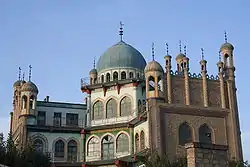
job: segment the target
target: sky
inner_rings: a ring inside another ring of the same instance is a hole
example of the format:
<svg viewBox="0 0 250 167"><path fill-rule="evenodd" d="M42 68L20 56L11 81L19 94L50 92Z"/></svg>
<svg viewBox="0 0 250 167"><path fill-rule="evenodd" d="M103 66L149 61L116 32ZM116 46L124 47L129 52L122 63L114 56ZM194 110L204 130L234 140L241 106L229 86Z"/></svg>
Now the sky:
<svg viewBox="0 0 250 167"><path fill-rule="evenodd" d="M176 0L107 0L103 1L99 0L52 0L0 0L0 69L1 73L0 86L0 132L8 133L9 127L9 114L12 110L13 83L18 79L18 66L22 68L27 80L28 66L32 65L32 80L39 88L39 99L43 100L48 94L52 101L83 103L84 96L80 90L80 79L87 77L89 72L93 67L93 57L99 58L105 50L119 41L119 21L124 22L124 41L128 43L140 51L147 61L151 61L151 46L153 41L155 45L155 59L163 65L166 52L166 41L169 46L169 52L173 58L179 53L179 40L183 41L182 46L187 45L187 55L190 59L190 72L198 73L200 68L199 63L201 56L201 48L204 48L204 55L208 63L208 74L217 75L218 50L224 42L224 30L228 35L228 41L235 46L234 58L236 70L237 94L244 154L245 159L250 160L250 142L249 99L249 84L250 80L248 68L250 60L249 52L250 22L250 0L212 0L208 1Z"/></svg>

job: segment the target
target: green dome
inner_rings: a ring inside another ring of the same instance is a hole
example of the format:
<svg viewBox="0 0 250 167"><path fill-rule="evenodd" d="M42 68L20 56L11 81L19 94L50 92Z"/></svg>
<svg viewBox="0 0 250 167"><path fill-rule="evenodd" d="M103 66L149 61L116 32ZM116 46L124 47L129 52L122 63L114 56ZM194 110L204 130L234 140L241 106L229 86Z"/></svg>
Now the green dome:
<svg viewBox="0 0 250 167"><path fill-rule="evenodd" d="M121 68L123 67L141 69L139 70L144 70L145 66L146 66L146 62L144 58L140 52L128 44L124 43L126 42L121 41L109 48L99 59L97 63L97 71L99 72L106 69L113 68Z"/></svg>

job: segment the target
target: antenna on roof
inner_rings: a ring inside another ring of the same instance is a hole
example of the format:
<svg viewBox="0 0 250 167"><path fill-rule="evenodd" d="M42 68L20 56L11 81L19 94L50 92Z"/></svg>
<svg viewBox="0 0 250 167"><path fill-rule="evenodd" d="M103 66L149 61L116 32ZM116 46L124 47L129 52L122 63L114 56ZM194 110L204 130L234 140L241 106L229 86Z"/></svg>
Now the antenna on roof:
<svg viewBox="0 0 250 167"><path fill-rule="evenodd" d="M155 58L154 51L154 43L152 43L152 57L154 62L154 56Z"/></svg>
<svg viewBox="0 0 250 167"><path fill-rule="evenodd" d="M21 67L19 67L19 74L18 79L20 82L21 78Z"/></svg>
<svg viewBox="0 0 250 167"><path fill-rule="evenodd" d="M123 40L123 28L124 24L120 21L120 29L119 33L121 40L122 42Z"/></svg>
<svg viewBox="0 0 250 167"><path fill-rule="evenodd" d="M31 81L32 68L31 64L30 66L29 64L29 81Z"/></svg>

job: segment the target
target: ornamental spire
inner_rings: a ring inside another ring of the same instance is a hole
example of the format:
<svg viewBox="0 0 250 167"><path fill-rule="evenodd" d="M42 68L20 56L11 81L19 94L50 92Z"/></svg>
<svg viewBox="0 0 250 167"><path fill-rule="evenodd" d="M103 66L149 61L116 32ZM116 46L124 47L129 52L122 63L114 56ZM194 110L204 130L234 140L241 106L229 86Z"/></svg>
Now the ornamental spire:
<svg viewBox="0 0 250 167"><path fill-rule="evenodd" d="M168 43L166 43L166 50L168 56L169 54L169 50Z"/></svg>
<svg viewBox="0 0 250 167"><path fill-rule="evenodd" d="M29 81L31 81L32 70L32 66L30 64L29 66Z"/></svg>
<svg viewBox="0 0 250 167"><path fill-rule="evenodd" d="M181 45L181 41L180 39L179 44L180 54L182 52Z"/></svg>
<svg viewBox="0 0 250 167"><path fill-rule="evenodd" d="M154 56L155 58L154 51L154 43L152 43L152 57L154 62Z"/></svg>
<svg viewBox="0 0 250 167"><path fill-rule="evenodd" d="M227 32L225 30L224 35L225 43L227 43Z"/></svg>
<svg viewBox="0 0 250 167"><path fill-rule="evenodd" d="M123 41L123 28L124 24L120 21L120 29L119 33L120 37L120 40Z"/></svg>
<svg viewBox="0 0 250 167"><path fill-rule="evenodd" d="M18 79L20 82L21 78L21 67L19 67L19 72Z"/></svg>
<svg viewBox="0 0 250 167"><path fill-rule="evenodd" d="M201 52L202 60L204 60L204 50L205 49L201 48Z"/></svg>

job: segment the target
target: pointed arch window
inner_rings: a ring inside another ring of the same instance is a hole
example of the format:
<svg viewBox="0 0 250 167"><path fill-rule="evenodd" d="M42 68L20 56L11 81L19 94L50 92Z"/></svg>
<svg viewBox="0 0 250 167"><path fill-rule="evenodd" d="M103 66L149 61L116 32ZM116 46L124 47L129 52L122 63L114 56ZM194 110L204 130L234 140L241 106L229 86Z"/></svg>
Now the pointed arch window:
<svg viewBox="0 0 250 167"><path fill-rule="evenodd" d="M145 149L145 135L144 131L141 131L140 136L140 146L141 150Z"/></svg>
<svg viewBox="0 0 250 167"><path fill-rule="evenodd" d="M158 90L161 91L163 91L163 81L161 77L159 75L158 77L158 83L157 87L158 85Z"/></svg>
<svg viewBox="0 0 250 167"><path fill-rule="evenodd" d="M44 152L44 145L42 140L40 139L35 139L34 142L34 147L37 152L42 152L40 153Z"/></svg>
<svg viewBox="0 0 250 167"><path fill-rule="evenodd" d="M116 117L117 113L117 104L116 100L112 98L113 99L111 99L107 102L106 111L106 118L109 118Z"/></svg>
<svg viewBox="0 0 250 167"><path fill-rule="evenodd" d="M22 109L26 109L27 107L27 96L24 95L22 98Z"/></svg>
<svg viewBox="0 0 250 167"><path fill-rule="evenodd" d="M121 133L117 138L117 145L116 149L117 147L117 152L129 152L129 139L127 135L123 133Z"/></svg>
<svg viewBox="0 0 250 167"><path fill-rule="evenodd" d="M104 75L101 75L101 83L105 82L104 81Z"/></svg>
<svg viewBox="0 0 250 167"><path fill-rule="evenodd" d="M131 72L130 71L129 76L130 79L134 78L134 76L133 72Z"/></svg>
<svg viewBox="0 0 250 167"><path fill-rule="evenodd" d="M121 73L121 79L126 79L126 73L127 72L123 71Z"/></svg>
<svg viewBox="0 0 250 167"><path fill-rule="evenodd" d="M100 119L104 118L103 117L103 111L104 109L103 102L102 102L98 100L98 101L94 103L93 108L93 120Z"/></svg>
<svg viewBox="0 0 250 167"><path fill-rule="evenodd" d="M199 129L199 141L202 143L212 143L212 131L207 124L204 124L200 126Z"/></svg>
<svg viewBox="0 0 250 167"><path fill-rule="evenodd" d="M102 141L102 159L107 160L109 159L113 159L114 157L114 140L112 136L108 135L104 137Z"/></svg>
<svg viewBox="0 0 250 167"><path fill-rule="evenodd" d="M110 82L110 73L107 73L106 76L106 82Z"/></svg>
<svg viewBox="0 0 250 167"><path fill-rule="evenodd" d="M87 147L87 155L90 156L96 156L94 157L98 156L98 150L100 149L99 146L99 139L96 137L92 137L89 141Z"/></svg>
<svg viewBox="0 0 250 167"><path fill-rule="evenodd" d="M120 116L129 116L131 113L131 102L130 98L126 96L126 97L123 98L120 103Z"/></svg>
<svg viewBox="0 0 250 167"><path fill-rule="evenodd" d="M192 131L190 126L186 123L182 123L179 127L179 145L183 146L187 143L192 142Z"/></svg>
<svg viewBox="0 0 250 167"><path fill-rule="evenodd" d="M34 109L35 107L34 106L35 102L34 101L35 99L33 95L32 95L29 100L29 109Z"/></svg>
<svg viewBox="0 0 250 167"><path fill-rule="evenodd" d="M118 72L115 71L113 74L113 79L114 81L118 80Z"/></svg>
<svg viewBox="0 0 250 167"><path fill-rule="evenodd" d="M68 155L67 160L71 162L76 162L77 160L77 142L74 140L70 140L68 143Z"/></svg>
<svg viewBox="0 0 250 167"><path fill-rule="evenodd" d="M65 153L64 148L64 142L62 140L58 140L55 144L55 157L58 157L63 158Z"/></svg>
<svg viewBox="0 0 250 167"><path fill-rule="evenodd" d="M135 152L139 152L140 150L139 151L140 146L139 139L139 134L137 132L135 135Z"/></svg>

